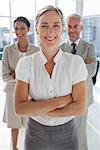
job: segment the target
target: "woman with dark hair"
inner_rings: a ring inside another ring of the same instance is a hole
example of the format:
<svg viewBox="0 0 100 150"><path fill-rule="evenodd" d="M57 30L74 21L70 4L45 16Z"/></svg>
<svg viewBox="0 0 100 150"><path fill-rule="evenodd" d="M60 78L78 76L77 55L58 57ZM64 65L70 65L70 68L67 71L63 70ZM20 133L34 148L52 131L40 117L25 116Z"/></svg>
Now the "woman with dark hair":
<svg viewBox="0 0 100 150"><path fill-rule="evenodd" d="M14 101L15 110L18 115L27 115L31 117L29 117L28 126L26 130L25 141L25 145L24 150L78 150L78 141L77 128L75 124L74 119L76 115L81 115L85 112L86 104L86 88L85 81L87 78L87 70L83 60L80 56L75 56L71 54L64 52L60 49L59 50L59 45L61 40L61 36L64 30L63 15L60 9L56 7L50 6L46 6L37 13L36 20L36 31L39 37L40 43L40 51L35 53L30 56L22 58L19 62L16 69L16 81ZM28 98L30 94L31 99Z"/></svg>
<svg viewBox="0 0 100 150"><path fill-rule="evenodd" d="M3 120L7 125L8 128L11 128L12 142L12 144L13 150L17 150L17 143L19 128L21 128L25 123L26 118L21 117L16 115L13 108L13 94L16 80L15 79L15 70L18 60L22 57L26 55L30 55L34 53L34 52L38 50L38 48L36 47L28 41L27 34L29 32L30 28L30 22L25 17L21 16L15 19L13 24L16 36L17 36L17 42L16 42L13 44L9 45L4 48L2 60L2 77L4 82L6 82L5 88L4 90L6 93L6 100L4 114Z"/></svg>

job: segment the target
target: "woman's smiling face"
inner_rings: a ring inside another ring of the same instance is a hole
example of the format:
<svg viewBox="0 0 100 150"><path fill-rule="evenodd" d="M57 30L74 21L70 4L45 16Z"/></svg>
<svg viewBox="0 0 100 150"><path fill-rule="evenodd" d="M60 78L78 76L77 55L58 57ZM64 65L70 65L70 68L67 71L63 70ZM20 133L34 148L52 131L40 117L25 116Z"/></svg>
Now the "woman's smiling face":
<svg viewBox="0 0 100 150"><path fill-rule="evenodd" d="M61 35L63 31L63 26L62 21L60 17L57 13L56 11L47 11L43 13L40 17L37 24L36 29L39 36L41 45L43 48L47 48L56 47L57 45L57 48L59 44L61 39Z"/></svg>
<svg viewBox="0 0 100 150"><path fill-rule="evenodd" d="M26 39L27 33L29 30L29 29L25 23L21 21L16 21L14 25L15 32L18 39L19 40Z"/></svg>

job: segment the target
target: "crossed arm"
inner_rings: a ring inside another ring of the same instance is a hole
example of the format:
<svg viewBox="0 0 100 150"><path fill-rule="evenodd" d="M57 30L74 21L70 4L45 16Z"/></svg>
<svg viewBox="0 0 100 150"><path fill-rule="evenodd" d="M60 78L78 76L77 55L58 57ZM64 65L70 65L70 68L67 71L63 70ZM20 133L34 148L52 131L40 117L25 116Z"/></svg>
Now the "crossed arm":
<svg viewBox="0 0 100 150"><path fill-rule="evenodd" d="M16 83L14 99L14 106L16 114L21 115L33 115L31 116L46 115L53 116L55 117L60 116L64 117L62 116L76 115L83 114L85 110L86 106L86 88L85 81L83 81L79 83L74 85L73 87L72 94L66 95L59 97L54 98L46 100L28 100L29 89L29 85L26 83L21 81L17 81Z"/></svg>
<svg viewBox="0 0 100 150"><path fill-rule="evenodd" d="M2 78L4 82L9 82L15 79L15 73L14 69L11 69L13 65L14 62L10 61L10 62L9 64L9 60L11 60L10 56L9 56L8 52L9 54L10 48L6 47L6 49L5 47L3 51L2 64Z"/></svg>
<svg viewBox="0 0 100 150"><path fill-rule="evenodd" d="M59 117L59 116L61 117L73 115L80 116L78 115L83 115L85 113L87 101L87 96L86 85L85 81L83 81L79 83L74 85L73 88L71 98L72 96L72 101L67 105L61 108L56 109L48 113L49 116Z"/></svg>
<svg viewBox="0 0 100 150"><path fill-rule="evenodd" d="M87 67L88 73L91 77L95 74L97 64L96 55L96 49L94 44L92 43L86 47L86 51L89 52L86 54L88 54L87 58L84 59L84 61Z"/></svg>

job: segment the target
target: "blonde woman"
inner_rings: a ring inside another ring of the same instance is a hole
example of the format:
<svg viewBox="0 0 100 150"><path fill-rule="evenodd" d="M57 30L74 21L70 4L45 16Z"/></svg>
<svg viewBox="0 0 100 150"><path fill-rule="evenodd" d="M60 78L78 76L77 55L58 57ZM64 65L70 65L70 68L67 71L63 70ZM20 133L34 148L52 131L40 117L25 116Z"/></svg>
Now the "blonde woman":
<svg viewBox="0 0 100 150"><path fill-rule="evenodd" d="M14 102L15 110L18 115L26 115L30 116L28 123L28 126L26 131L25 140L25 145L24 150L78 150L78 141L77 128L75 124L74 119L76 115L81 115L85 112L86 104L86 90L85 81L87 77L87 70L85 65L81 57L70 54L63 52L59 49L60 39L61 41L61 36L63 32L63 15L60 9L52 6L46 6L37 13L36 20L36 31L39 36L41 48L41 50L32 55L22 59L17 65L16 74L16 86L15 91ZM33 99L27 99L29 94Z"/></svg>

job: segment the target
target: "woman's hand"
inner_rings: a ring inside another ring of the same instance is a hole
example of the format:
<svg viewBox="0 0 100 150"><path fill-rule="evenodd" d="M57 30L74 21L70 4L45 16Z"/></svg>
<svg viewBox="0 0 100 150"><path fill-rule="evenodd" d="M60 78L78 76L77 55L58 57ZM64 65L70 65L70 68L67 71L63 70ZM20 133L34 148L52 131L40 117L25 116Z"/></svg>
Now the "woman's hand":
<svg viewBox="0 0 100 150"><path fill-rule="evenodd" d="M15 78L15 71L12 71L8 74L12 76L13 76L14 80Z"/></svg>
<svg viewBox="0 0 100 150"><path fill-rule="evenodd" d="M70 95L65 95L67 96L62 96L55 99L56 101L57 99L58 104L58 108L60 108L64 107L72 102L72 96Z"/></svg>

